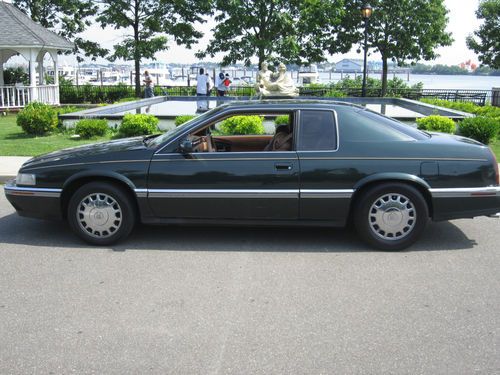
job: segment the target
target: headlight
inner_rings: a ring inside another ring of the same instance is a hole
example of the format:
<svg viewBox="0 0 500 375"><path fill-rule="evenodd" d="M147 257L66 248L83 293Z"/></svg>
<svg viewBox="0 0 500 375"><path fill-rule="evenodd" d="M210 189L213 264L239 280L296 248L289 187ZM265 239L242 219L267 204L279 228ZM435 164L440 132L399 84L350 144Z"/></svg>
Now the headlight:
<svg viewBox="0 0 500 375"><path fill-rule="evenodd" d="M19 185L36 185L36 175L34 174L32 174L18 173L16 180L16 184Z"/></svg>

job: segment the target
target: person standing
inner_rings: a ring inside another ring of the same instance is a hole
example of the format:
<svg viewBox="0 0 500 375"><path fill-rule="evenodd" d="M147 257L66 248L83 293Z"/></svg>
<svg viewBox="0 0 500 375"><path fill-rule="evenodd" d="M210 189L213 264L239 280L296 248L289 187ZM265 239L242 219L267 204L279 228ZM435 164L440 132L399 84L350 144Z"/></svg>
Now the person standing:
<svg viewBox="0 0 500 375"><path fill-rule="evenodd" d="M149 76L149 71L146 70L144 73L144 79L143 81L145 85L145 92L144 97L146 98L150 98L154 97L153 86L153 82L150 75Z"/></svg>
<svg viewBox="0 0 500 375"><path fill-rule="evenodd" d="M197 77L197 96L207 96L209 92L210 84L209 80L209 76L205 74L204 68L200 68L199 73Z"/></svg>
<svg viewBox="0 0 500 375"><path fill-rule="evenodd" d="M228 90L231 83L230 79L229 78L229 74L224 75L222 72L220 75L220 81L218 86L217 87L217 92L219 96L225 96Z"/></svg>

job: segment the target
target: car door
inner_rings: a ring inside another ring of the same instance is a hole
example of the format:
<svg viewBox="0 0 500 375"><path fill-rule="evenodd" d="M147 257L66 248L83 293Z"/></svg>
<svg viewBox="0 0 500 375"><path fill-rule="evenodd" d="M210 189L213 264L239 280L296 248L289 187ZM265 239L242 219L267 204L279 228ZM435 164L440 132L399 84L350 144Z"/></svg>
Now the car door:
<svg viewBox="0 0 500 375"><path fill-rule="evenodd" d="M298 218L299 190L299 170L297 151L211 152L196 152L185 154L175 151L156 153L151 161L148 184L148 199L151 209L156 216L164 218L198 219L279 220L293 220Z"/></svg>
<svg viewBox="0 0 500 375"><path fill-rule="evenodd" d="M300 181L300 218L304 220L325 220L343 224L348 214L350 202L353 191L350 187L349 175L350 171L349 160L341 160L336 158L338 146L338 130L337 117L334 110L318 109L300 110L299 119L298 143L297 147L301 170Z"/></svg>

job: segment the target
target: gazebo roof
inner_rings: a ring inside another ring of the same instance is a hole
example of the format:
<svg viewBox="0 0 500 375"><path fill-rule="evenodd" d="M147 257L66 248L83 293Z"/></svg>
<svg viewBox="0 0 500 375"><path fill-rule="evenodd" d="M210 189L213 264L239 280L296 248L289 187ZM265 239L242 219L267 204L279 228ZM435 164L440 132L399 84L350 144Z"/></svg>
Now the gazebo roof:
<svg viewBox="0 0 500 375"><path fill-rule="evenodd" d="M0 0L0 48L19 47L28 47L49 48L63 50L70 50L74 48L73 44L55 33L48 30L34 21L18 9L11 5Z"/></svg>

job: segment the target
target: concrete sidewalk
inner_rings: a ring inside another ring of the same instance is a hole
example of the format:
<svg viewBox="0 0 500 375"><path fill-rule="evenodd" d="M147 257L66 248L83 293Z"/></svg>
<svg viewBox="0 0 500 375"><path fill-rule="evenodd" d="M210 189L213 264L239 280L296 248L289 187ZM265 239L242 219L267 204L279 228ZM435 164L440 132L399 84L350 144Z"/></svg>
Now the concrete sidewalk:
<svg viewBox="0 0 500 375"><path fill-rule="evenodd" d="M6 156L5 156L0 156L0 185L11 179L16 177L18 171L24 162L30 159L31 157Z"/></svg>

